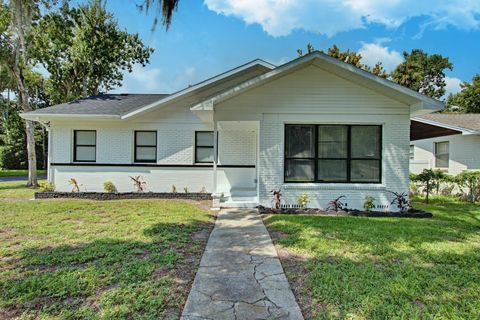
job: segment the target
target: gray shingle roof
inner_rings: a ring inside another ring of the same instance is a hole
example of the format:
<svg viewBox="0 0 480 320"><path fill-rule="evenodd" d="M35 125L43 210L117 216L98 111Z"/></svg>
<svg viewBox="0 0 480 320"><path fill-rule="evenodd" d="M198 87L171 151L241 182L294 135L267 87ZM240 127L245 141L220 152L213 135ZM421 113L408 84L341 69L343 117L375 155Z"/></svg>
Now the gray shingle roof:
<svg viewBox="0 0 480 320"><path fill-rule="evenodd" d="M165 98L169 94L103 94L101 95L93 96L61 104L46 108L36 110L30 113L33 114L57 114L104 115L116 115L121 116L125 114L148 105Z"/></svg>
<svg viewBox="0 0 480 320"><path fill-rule="evenodd" d="M432 121L451 126L455 126L469 130L473 130L476 131L480 130L480 114L468 114L429 114L423 115L417 118Z"/></svg>

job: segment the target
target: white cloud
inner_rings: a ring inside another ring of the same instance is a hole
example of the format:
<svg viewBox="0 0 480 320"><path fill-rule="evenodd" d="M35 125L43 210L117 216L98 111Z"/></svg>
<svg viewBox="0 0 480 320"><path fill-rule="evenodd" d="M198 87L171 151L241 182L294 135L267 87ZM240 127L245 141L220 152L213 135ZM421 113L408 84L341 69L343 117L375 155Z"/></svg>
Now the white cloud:
<svg viewBox="0 0 480 320"><path fill-rule="evenodd" d="M370 23L378 23L393 28L397 27L412 17L424 17L423 28L441 29L450 26L454 26L460 29L467 30L480 28L480 1L475 0L385 0L247 0L204 0L204 4L211 10L219 14L240 18L248 24L260 24L264 31L273 36L284 36L290 34L293 30L300 29L324 35L331 36L343 31L364 28Z"/></svg>
<svg viewBox="0 0 480 320"><path fill-rule="evenodd" d="M464 82L463 81L459 79L454 77L450 77L446 76L445 79L446 83L446 87L445 88L446 92L445 96L446 98L449 94L453 94L459 92L461 89L460 84Z"/></svg>
<svg viewBox="0 0 480 320"><path fill-rule="evenodd" d="M358 53L362 55L362 63L366 64L370 66L374 66L378 62L382 62L383 67L389 72L392 71L404 60L402 55L400 52L393 50L389 50L389 48L383 46L379 43L363 43L361 48L359 49ZM383 40L382 42L387 41Z"/></svg>
<svg viewBox="0 0 480 320"><path fill-rule="evenodd" d="M195 68L191 67L186 67L177 75L172 75L174 78L167 79L162 77L163 72L160 68L152 67L143 67L140 65L135 65L131 73L125 73L123 82L121 87L115 89L110 91L112 93L171 93L177 91L197 82Z"/></svg>

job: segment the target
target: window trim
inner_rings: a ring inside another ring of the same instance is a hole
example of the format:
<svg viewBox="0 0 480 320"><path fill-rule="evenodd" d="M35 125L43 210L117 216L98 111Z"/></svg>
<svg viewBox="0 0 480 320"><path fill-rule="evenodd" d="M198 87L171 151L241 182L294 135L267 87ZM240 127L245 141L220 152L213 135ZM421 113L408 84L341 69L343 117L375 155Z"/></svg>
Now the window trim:
<svg viewBox="0 0 480 320"><path fill-rule="evenodd" d="M157 153L158 137L158 131L156 130L134 130L134 162L137 163L156 163L158 157ZM140 132L147 132L151 133L154 132L155 134L155 145L137 145L137 133L139 133ZM154 147L155 149L155 159L151 160L139 159L137 157L137 147Z"/></svg>
<svg viewBox="0 0 480 320"><path fill-rule="evenodd" d="M434 142L434 154L433 152L435 164L435 168L440 169L449 169L450 159L450 141L446 140L448 141L440 141ZM448 157L447 166L445 167L441 167L437 165L437 145L441 143L447 143L448 145Z"/></svg>
<svg viewBox="0 0 480 320"><path fill-rule="evenodd" d="M284 128L284 146L283 151L284 161L283 174L284 172L283 182L286 184L308 183L323 184L329 184L333 183L340 184L382 184L383 178L383 125L375 124L315 124L293 123L285 123ZM347 126L347 158L318 158L318 128L321 126ZM355 126L371 126L380 128L379 133L380 142L379 151L379 158L357 158L359 157L352 158L351 153L351 145L352 141L351 136L351 128ZM286 142L287 138L286 129L289 126L314 126L314 149L315 147L314 157L304 157L294 158L286 156ZM346 160L347 164L347 180L328 181L318 180L318 160ZM310 160L314 162L314 179L311 181L288 181L286 178L286 166L287 160ZM379 162L379 177L378 181L351 181L351 164L352 160L370 160Z"/></svg>
<svg viewBox="0 0 480 320"><path fill-rule="evenodd" d="M95 130L73 130L73 162L90 163L96 162L96 157L97 131ZM77 147L94 147L95 149L95 156L94 160L77 160ZM94 132L95 136L95 144L93 145L77 144L77 132Z"/></svg>
<svg viewBox="0 0 480 320"><path fill-rule="evenodd" d="M198 161L197 158L197 150L198 148L209 149L214 149L214 145L210 146L201 146L197 145L197 139L198 133L212 133L212 135L214 135L214 131L205 130L201 131L195 131L194 146L194 163L204 164L203 163L209 164L214 163L215 158L211 161ZM218 136L217 134L217 138L218 140ZM214 157L216 156L214 155L213 155Z"/></svg>

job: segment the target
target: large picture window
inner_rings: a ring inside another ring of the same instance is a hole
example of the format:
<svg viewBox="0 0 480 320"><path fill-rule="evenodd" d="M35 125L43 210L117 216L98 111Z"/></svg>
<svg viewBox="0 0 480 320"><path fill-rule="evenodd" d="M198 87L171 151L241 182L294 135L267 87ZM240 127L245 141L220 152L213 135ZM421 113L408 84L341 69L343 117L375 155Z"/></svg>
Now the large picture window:
<svg viewBox="0 0 480 320"><path fill-rule="evenodd" d="M213 158L214 152L214 135L213 131L196 131L195 134L195 163L213 163L214 157Z"/></svg>
<svg viewBox="0 0 480 320"><path fill-rule="evenodd" d="M96 162L96 130L75 130L74 133L74 158L73 156L75 162Z"/></svg>
<svg viewBox="0 0 480 320"><path fill-rule="evenodd" d="M381 183L381 135L382 127L375 125L285 125L285 167L284 178L285 182L300 182L375 183Z"/></svg>
<svg viewBox="0 0 480 320"><path fill-rule="evenodd" d="M156 162L157 158L157 131L135 131L135 136L134 141L135 139L134 162Z"/></svg>

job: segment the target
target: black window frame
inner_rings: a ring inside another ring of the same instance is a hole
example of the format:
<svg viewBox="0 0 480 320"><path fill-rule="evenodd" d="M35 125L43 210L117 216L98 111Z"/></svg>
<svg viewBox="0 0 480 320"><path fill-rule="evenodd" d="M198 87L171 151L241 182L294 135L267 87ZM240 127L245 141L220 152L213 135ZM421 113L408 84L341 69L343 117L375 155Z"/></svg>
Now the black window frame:
<svg viewBox="0 0 480 320"><path fill-rule="evenodd" d="M284 158L284 183L290 184L301 183L322 183L326 184L330 183L345 184L381 184L383 177L383 126L374 124L309 124L292 124L285 124L284 131L284 148L283 152ZM347 127L347 158L319 158L318 145L319 143L318 128L322 126L330 126L328 127L338 126ZM351 152L352 148L351 129L353 127L363 127L361 126L370 127L379 127L379 137L380 141L378 158L366 158L352 157ZM287 144L286 146L287 138L286 132L288 126L310 126L314 127L314 157L287 157L286 152ZM347 160L347 180L331 180L327 181L318 179L318 164L319 160ZM379 179L376 181L351 181L351 164L352 160L367 160L378 161L379 165ZM288 181L286 176L287 160L306 160L313 161L314 165L314 179L302 181L300 180L292 181Z"/></svg>
<svg viewBox="0 0 480 320"><path fill-rule="evenodd" d="M209 164L214 162L215 161L215 156L213 153L215 151L212 151L213 156L214 158L212 161L199 161L197 158L197 157L198 151L197 153L198 148L205 149L214 149L214 145L215 141L212 145L213 146L202 146L197 144L197 137L199 133L212 133L212 135L214 135L214 131L211 131L205 130L203 131L195 131L194 151L194 157L195 163L207 163ZM218 136L217 134L217 138L218 140Z"/></svg>
<svg viewBox="0 0 480 320"><path fill-rule="evenodd" d="M84 163L92 162L96 162L96 151L97 135L97 131L95 130L74 130L73 143L74 141L73 152L73 161L76 162L86 162ZM94 160L77 160L77 147L94 147L95 149L95 156ZM94 132L95 136L95 144L93 145L79 144L77 144L77 133L79 132Z"/></svg>
<svg viewBox="0 0 480 320"><path fill-rule="evenodd" d="M134 133L134 162L139 163L156 163L157 161L157 155L158 135L158 131L156 130L135 130ZM155 133L155 145L137 145L137 133L139 133L140 132L144 132ZM154 147L155 149L155 159L146 160L144 159L138 159L137 156L137 147Z"/></svg>

